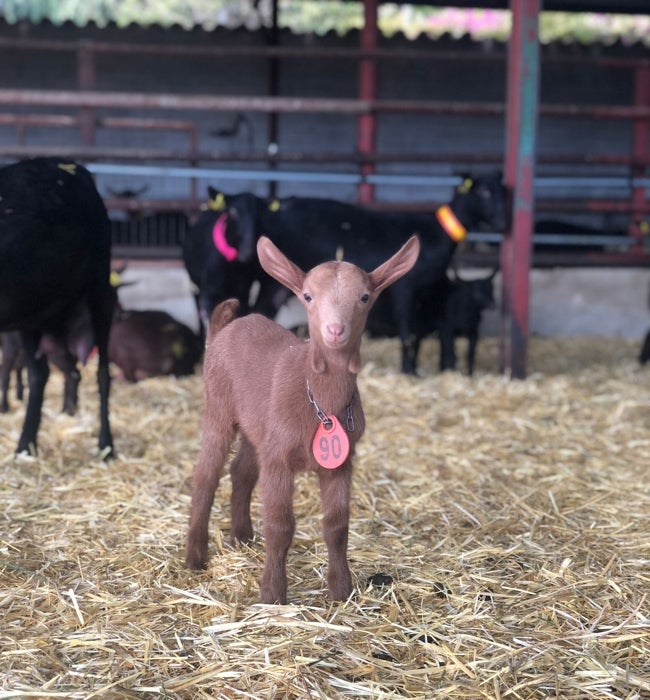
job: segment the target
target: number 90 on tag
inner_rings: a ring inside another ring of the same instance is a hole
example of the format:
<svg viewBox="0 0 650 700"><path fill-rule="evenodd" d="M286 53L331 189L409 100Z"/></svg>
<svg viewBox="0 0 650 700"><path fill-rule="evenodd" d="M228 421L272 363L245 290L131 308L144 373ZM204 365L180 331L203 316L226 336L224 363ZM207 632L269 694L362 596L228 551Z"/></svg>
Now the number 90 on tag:
<svg viewBox="0 0 650 700"><path fill-rule="evenodd" d="M332 424L328 429L321 423L315 434L312 445L312 451L315 459L319 465L327 469L335 469L341 466L348 457L350 448L349 439L345 431L335 416L329 416Z"/></svg>

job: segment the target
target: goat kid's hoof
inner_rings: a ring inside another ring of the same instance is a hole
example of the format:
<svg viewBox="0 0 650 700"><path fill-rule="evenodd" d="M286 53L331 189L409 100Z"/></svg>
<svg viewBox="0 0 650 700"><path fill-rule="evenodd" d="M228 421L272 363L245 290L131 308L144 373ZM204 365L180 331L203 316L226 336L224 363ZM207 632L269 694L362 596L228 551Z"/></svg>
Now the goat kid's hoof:
<svg viewBox="0 0 650 700"><path fill-rule="evenodd" d="M287 605L287 599L286 595L283 596L279 595L275 595L271 593L260 593L260 601L262 604L273 605Z"/></svg>
<svg viewBox="0 0 650 700"><path fill-rule="evenodd" d="M185 561L185 568L191 570L200 571L208 569L208 562L207 558L194 556L187 554Z"/></svg>
<svg viewBox="0 0 650 700"><path fill-rule="evenodd" d="M349 598L353 591L353 587L351 581L347 582L338 582L338 584L328 585L328 598L333 601L345 601Z"/></svg>

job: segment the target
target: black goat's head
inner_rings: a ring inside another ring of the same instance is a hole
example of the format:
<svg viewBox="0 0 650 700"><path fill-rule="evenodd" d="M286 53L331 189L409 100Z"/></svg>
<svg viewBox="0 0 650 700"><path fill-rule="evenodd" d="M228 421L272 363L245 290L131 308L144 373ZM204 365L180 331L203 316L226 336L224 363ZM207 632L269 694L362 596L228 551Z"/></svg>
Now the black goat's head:
<svg viewBox="0 0 650 700"><path fill-rule="evenodd" d="M456 191L453 202L461 206L474 226L480 226L496 232L502 232L506 230L509 222L508 209L508 193L503 181L501 172L478 176L462 175L463 181Z"/></svg>
<svg viewBox="0 0 650 700"><path fill-rule="evenodd" d="M225 242L229 249L235 252L235 259L243 263L250 262L256 256L256 243L262 232L259 229L259 210L262 200L252 193L243 193L236 195L227 195L209 186L209 208L225 217Z"/></svg>

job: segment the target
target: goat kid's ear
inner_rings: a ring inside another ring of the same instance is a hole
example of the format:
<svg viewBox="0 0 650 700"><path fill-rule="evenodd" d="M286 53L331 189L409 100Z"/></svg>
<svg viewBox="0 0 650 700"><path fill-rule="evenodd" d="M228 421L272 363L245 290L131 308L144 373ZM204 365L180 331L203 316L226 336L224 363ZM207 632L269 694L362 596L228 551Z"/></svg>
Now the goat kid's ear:
<svg viewBox="0 0 650 700"><path fill-rule="evenodd" d="M400 250L396 253L388 260L370 273L370 279L376 293L378 293L410 271L416 262L420 251L420 245L418 237L414 235L410 237Z"/></svg>
<svg viewBox="0 0 650 700"><path fill-rule="evenodd" d="M261 236L257 244L258 258L263 269L272 277L286 286L296 295L301 296L303 284L306 275L298 266L293 263L265 236Z"/></svg>

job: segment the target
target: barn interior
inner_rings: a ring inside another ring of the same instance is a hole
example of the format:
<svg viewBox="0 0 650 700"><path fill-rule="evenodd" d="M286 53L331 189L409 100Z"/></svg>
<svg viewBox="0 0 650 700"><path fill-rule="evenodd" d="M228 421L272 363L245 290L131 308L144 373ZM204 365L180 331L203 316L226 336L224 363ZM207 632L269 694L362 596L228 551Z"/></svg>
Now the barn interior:
<svg viewBox="0 0 650 700"><path fill-rule="evenodd" d="M459 0L443 3L448 9L510 10L511 28L506 39L476 34L382 34L378 26L381 0L362 0L363 26L347 32L297 33L281 27L282 2L269 1L271 24L259 26L259 2L237 26L190 27L0 20L0 162L45 154L77 159L91 170L112 217L115 266L127 264L119 297L127 308L163 308L195 328L197 318L179 249L189 226L206 205L208 185L272 197L327 196L384 211L433 212L469 174L502 170L512 194L512 222L508 231L471 231L456 257L464 275L480 275L498 265L498 307L484 317L474 377L466 376L461 342L459 372L439 373L437 340L425 340L419 377L400 375L395 340L365 340L360 387L368 428L355 458L349 553L355 592L344 603L326 600L327 550L322 540L320 496L312 473L297 477L294 502L298 526L288 560L289 602L283 606L260 605L258 582L264 559L263 510L253 503L254 542L240 547L229 543L231 479L225 476L217 492L210 527L210 565L200 573L183 568L192 472L198 451L203 403L203 377L161 377L132 384L113 381L111 410L117 457L108 464L95 452L97 403L94 360L83 368L77 415L60 414L63 378L54 370L47 388L38 454L14 456L25 407L12 397L12 412L0 415L0 698L411 698L639 700L650 696L650 606L648 599L650 408L646 368L637 359L650 323L650 143L650 55L647 41L540 41L540 16L552 11L648 16L647 0ZM550 220L564 226L541 231Z"/></svg>
<svg viewBox="0 0 650 700"><path fill-rule="evenodd" d="M513 193L512 232L473 231L458 258L463 265L488 268L500 263L500 309L486 318L485 333L501 336L505 352L499 368L526 375L526 343L519 349L520 336L591 333L640 337L647 309L648 211L647 193L649 76L646 44L640 41L537 43L540 11L643 13L643 3L513 3L511 42L477 34L429 36L381 35L377 22L382 2L363 2L363 27L343 34L301 34L281 28L281 4L271 3L266 25L261 25L258 5L233 28L127 26L19 21L0 25L0 50L6 51L0 155L5 161L49 152L78 158L92 169L113 217L116 258L142 262L161 261L179 291L177 299L157 300L154 279L127 292L129 304L168 304L190 324L195 324L183 275L172 273L188 223L205 204L208 183L229 192L250 191L276 196L326 196L386 209L430 211L448 199L463 172L501 169ZM611 285L611 294L587 296L566 280L580 279L583 288ZM507 9L508 2L460 3L455 8ZM544 304L560 286L570 306L558 316L556 299ZM593 316L606 325L602 331L585 319ZM538 226L530 256L530 236ZM588 303L603 304L591 312Z"/></svg>

